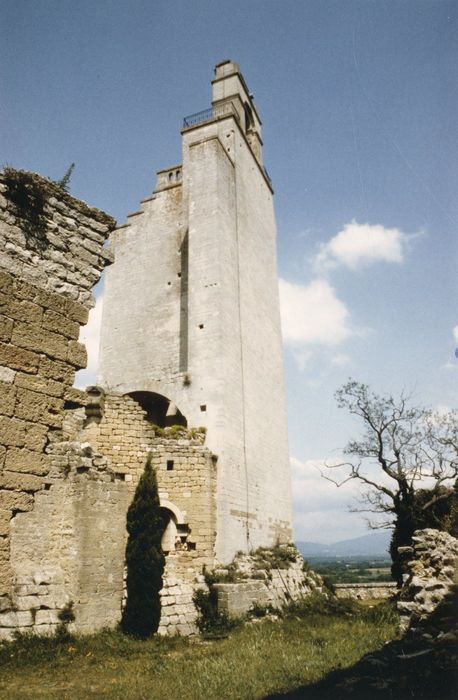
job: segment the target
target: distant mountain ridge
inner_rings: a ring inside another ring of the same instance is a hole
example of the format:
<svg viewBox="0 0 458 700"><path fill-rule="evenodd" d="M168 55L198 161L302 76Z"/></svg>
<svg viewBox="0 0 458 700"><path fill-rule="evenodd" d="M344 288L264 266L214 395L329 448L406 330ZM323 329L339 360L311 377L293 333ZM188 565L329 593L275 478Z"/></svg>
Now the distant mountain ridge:
<svg viewBox="0 0 458 700"><path fill-rule="evenodd" d="M388 551L391 534L390 530L366 535L359 537L340 541L329 544L323 544L306 541L299 541L295 543L300 552L305 558L310 557L321 558L345 556L352 557L352 556L389 557Z"/></svg>

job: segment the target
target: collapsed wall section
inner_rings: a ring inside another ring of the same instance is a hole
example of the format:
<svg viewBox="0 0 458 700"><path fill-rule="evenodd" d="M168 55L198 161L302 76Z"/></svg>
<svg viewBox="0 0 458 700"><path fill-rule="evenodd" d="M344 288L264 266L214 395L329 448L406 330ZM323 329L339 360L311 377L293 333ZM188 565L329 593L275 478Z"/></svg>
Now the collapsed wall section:
<svg viewBox="0 0 458 700"><path fill-rule="evenodd" d="M79 433L79 440L90 442L106 459L108 469L112 470L116 479L124 481L131 492L131 500L149 453L157 476L160 502L167 525L162 542L166 563L161 600L162 611L159 632L165 634L188 634L195 631L196 610L193 601L194 590L203 582L202 574L204 570L213 568L215 560L216 518L216 458L204 445L205 433L198 429L173 428L161 430L149 423L146 413L133 397L106 394L102 401L101 418L89 420ZM125 524L127 510L119 515ZM126 541L125 536L121 541L124 548Z"/></svg>
<svg viewBox="0 0 458 700"><path fill-rule="evenodd" d="M50 491L49 473L50 469L49 446L61 429L65 402L74 401L78 394L72 387L76 370L86 366L86 350L78 341L80 327L87 322L89 309L93 304L91 289L112 257L103 245L115 223L112 218L72 197L50 181L37 175L7 168L0 175L0 633L32 622L31 600L25 601L31 589L24 589L17 557L20 553L11 548L10 535L16 525L16 518L31 517L39 497L46 497ZM40 529L47 529L44 520ZM42 582L37 580L33 585L40 586Z"/></svg>

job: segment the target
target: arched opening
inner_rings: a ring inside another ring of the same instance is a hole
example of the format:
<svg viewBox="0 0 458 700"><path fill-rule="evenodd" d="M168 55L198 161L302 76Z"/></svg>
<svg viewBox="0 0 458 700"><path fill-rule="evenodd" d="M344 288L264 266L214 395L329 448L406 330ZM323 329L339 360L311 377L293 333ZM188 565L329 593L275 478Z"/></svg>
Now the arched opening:
<svg viewBox="0 0 458 700"><path fill-rule="evenodd" d="M187 422L186 418L176 406L165 396L153 392L137 391L129 394L145 411L147 415L147 420L162 428L177 425L187 427Z"/></svg>
<svg viewBox="0 0 458 700"><path fill-rule="evenodd" d="M161 507L161 513L164 525L164 529L161 541L161 546L163 551L166 556L172 552L178 550L186 550L193 547L189 547L187 540L189 532L189 527L186 523L180 522L177 516L173 511L166 507Z"/></svg>

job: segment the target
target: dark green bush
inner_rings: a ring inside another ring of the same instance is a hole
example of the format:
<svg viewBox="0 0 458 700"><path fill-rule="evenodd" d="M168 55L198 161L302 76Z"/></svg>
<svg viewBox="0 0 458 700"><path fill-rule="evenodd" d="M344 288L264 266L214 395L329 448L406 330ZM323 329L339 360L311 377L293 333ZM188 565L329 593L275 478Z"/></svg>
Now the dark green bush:
<svg viewBox="0 0 458 700"><path fill-rule="evenodd" d="M165 525L160 509L156 475L149 456L143 473L141 477L127 515L128 540L126 550L127 578L127 602L122 616L121 627L123 631L144 640L158 630L161 610L159 593L163 584L162 578L165 564L165 560L161 545L161 540Z"/></svg>
<svg viewBox="0 0 458 700"><path fill-rule="evenodd" d="M193 601L199 614L196 623L198 628L201 633L207 636L213 636L224 635L242 624L242 620L230 617L224 613L218 612L217 603L217 595L216 590L211 587L207 590L200 589L196 591L193 597Z"/></svg>

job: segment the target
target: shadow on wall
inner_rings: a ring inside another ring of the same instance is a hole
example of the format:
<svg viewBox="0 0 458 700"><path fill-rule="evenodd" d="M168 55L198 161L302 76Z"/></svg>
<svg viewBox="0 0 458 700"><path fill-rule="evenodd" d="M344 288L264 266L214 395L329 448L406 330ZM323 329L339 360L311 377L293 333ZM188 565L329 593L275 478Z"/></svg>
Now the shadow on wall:
<svg viewBox="0 0 458 700"><path fill-rule="evenodd" d="M187 427L187 421L185 417L177 407L166 397L157 393L142 391L137 391L129 394L141 407L147 413L147 420L157 426L162 428L177 425Z"/></svg>

